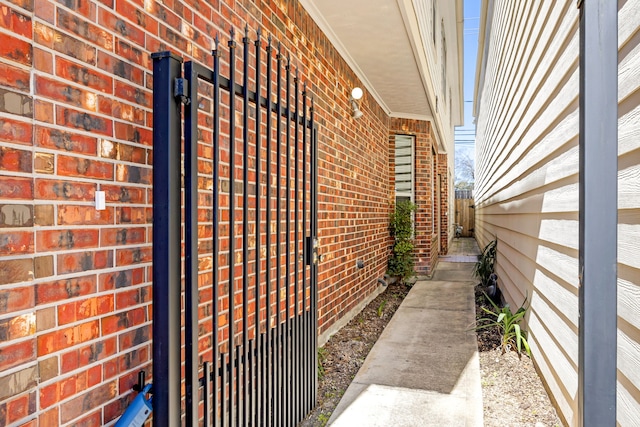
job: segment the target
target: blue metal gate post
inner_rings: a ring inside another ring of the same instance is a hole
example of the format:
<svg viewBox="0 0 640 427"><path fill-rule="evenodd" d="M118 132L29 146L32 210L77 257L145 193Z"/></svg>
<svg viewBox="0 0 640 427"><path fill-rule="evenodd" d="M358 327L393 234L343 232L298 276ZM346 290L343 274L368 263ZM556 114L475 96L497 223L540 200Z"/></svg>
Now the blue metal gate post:
<svg viewBox="0 0 640 427"><path fill-rule="evenodd" d="M197 425L199 417L199 377L198 354L198 303L199 299L198 284L198 156L197 122L198 103L189 100L197 100L197 75L192 61L185 64L184 73L190 83L182 86L183 96L190 101L184 106L184 132L185 136L184 155L184 186L185 262L185 302L184 306L185 314L185 420L187 426Z"/></svg>
<svg viewBox="0 0 640 427"><path fill-rule="evenodd" d="M181 130L181 103L174 98L174 83L181 74L181 59L169 52L160 52L152 55L154 76L153 105L153 142L154 154L153 177L153 377L153 427L181 426L181 341L180 337L181 317L181 256L180 233L181 211L180 186Z"/></svg>
<svg viewBox="0 0 640 427"><path fill-rule="evenodd" d="M617 2L609 0L579 0L580 14L580 149L579 256L580 280L579 300L580 308L579 331L579 376L578 397L580 426L616 426L617 284L617 37Z"/></svg>

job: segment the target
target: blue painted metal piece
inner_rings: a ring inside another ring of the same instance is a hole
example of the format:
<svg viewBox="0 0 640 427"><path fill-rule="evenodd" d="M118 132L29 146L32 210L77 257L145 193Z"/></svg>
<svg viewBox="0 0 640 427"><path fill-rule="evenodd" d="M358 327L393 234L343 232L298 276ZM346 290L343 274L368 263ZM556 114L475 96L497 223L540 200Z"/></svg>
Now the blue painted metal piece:
<svg viewBox="0 0 640 427"><path fill-rule="evenodd" d="M578 425L585 427L616 426L617 354L617 238L618 122L618 2L607 0L585 0L580 2L580 109L579 234L579 314L578 394L577 401L579 410Z"/></svg>
<svg viewBox="0 0 640 427"><path fill-rule="evenodd" d="M153 384L147 384L140 393L136 396L127 409L117 422L116 421L115 427L142 427L152 412L152 398L147 399L146 396L149 392Z"/></svg>

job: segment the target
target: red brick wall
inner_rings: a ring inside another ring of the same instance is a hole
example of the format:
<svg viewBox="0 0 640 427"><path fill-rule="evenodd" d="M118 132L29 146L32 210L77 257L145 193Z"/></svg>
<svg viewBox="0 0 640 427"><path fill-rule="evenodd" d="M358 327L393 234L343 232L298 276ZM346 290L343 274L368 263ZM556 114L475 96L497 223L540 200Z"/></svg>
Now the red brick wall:
<svg viewBox="0 0 640 427"><path fill-rule="evenodd" d="M417 206L415 217L415 251L416 260L415 269L417 275L430 275L435 267L438 255L438 238L440 238L440 253L446 253L448 244L447 231L448 225L446 213L448 209L447 188L447 170L446 155L434 154L437 146L431 123L427 121L393 118L390 125L391 142L389 151L392 186L393 191L394 163L394 135L402 134L415 136L414 154L415 158L414 181L414 202ZM439 237L437 233L437 227L434 223L434 216L437 212L434 208L434 197L436 197L437 182L439 173L444 178L441 182L440 205L441 232Z"/></svg>
<svg viewBox="0 0 640 427"><path fill-rule="evenodd" d="M319 227L320 251L325 257L319 268L319 334L377 288L376 279L385 273L389 246L388 223L391 190L388 163L389 118L366 93L361 103L362 119L352 120L347 99L352 86L362 85L310 18L296 2L202 1L144 2L140 0L16 0L2 5L0 23L0 356L0 425L100 425L112 422L128 404L138 370L151 368L151 260L152 82L150 52L167 49L210 65L211 39L218 31L225 37L231 27L241 30L247 22L252 39L258 27L282 43L315 98L319 135ZM93 201L97 189L106 191L107 210L95 211ZM358 270L355 265L361 258L366 268Z"/></svg>

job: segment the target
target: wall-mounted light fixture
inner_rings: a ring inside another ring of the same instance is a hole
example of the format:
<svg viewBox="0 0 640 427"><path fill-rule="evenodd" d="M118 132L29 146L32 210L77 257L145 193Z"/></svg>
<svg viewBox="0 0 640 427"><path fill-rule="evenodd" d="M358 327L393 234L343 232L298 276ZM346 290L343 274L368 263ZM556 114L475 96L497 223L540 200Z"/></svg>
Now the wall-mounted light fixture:
<svg viewBox="0 0 640 427"><path fill-rule="evenodd" d="M358 105L357 100L361 99L363 95L363 91L360 87L355 87L351 92L349 100L351 104L352 110L352 116L355 120L363 116L363 114Z"/></svg>

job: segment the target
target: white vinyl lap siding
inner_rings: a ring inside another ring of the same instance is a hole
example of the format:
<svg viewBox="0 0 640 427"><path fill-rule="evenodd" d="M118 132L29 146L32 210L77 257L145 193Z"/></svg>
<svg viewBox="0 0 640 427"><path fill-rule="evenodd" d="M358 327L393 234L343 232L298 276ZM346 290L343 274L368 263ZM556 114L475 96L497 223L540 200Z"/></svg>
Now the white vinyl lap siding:
<svg viewBox="0 0 640 427"><path fill-rule="evenodd" d="M527 318L530 342L536 364L562 416L570 426L577 425L578 353L578 248L579 12L574 2L495 0L490 33L485 42L488 46L483 84L478 89L476 176L476 235L481 245L497 237L499 241L497 272L506 300L517 307L528 297L530 308ZM640 0L619 1L619 144L618 309L618 425L640 426Z"/></svg>

